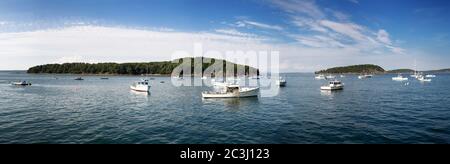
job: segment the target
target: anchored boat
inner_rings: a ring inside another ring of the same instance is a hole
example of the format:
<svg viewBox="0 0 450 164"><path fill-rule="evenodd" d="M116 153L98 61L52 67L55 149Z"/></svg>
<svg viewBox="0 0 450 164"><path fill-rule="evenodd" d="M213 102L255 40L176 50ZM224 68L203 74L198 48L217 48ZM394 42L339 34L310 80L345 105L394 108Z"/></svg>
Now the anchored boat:
<svg viewBox="0 0 450 164"><path fill-rule="evenodd" d="M150 87L149 82L148 80L147 80L141 80L143 81L136 82L130 86L131 90L139 92L149 92L150 90L151 85Z"/></svg>
<svg viewBox="0 0 450 164"><path fill-rule="evenodd" d="M285 87L287 83L287 81L281 77L276 81L276 85L277 85L281 87Z"/></svg>
<svg viewBox="0 0 450 164"><path fill-rule="evenodd" d="M392 80L397 81L406 81L409 79L405 77L403 77L403 76L399 74L397 77L393 77Z"/></svg>
<svg viewBox="0 0 450 164"><path fill-rule="evenodd" d="M328 85L321 86L321 90L327 90L329 91L340 90L344 89L344 84L342 82L335 80L334 81L330 81L328 84Z"/></svg>
<svg viewBox="0 0 450 164"><path fill-rule="evenodd" d="M208 92L203 92L202 95L203 98L238 98L253 97L257 97L259 93L259 87L249 88L251 87L242 87L238 85L234 84L223 84L222 87L216 89L216 91Z"/></svg>
<svg viewBox="0 0 450 164"><path fill-rule="evenodd" d="M12 85L19 86L31 86L32 84L26 81L22 81L20 82L13 82Z"/></svg>
<svg viewBox="0 0 450 164"><path fill-rule="evenodd" d="M367 74L366 75L362 75L358 76L358 79L363 79L372 78L373 76L374 75Z"/></svg>
<svg viewBox="0 0 450 164"><path fill-rule="evenodd" d="M320 74L316 76L315 75L315 79L319 80L323 80L326 79L325 75Z"/></svg>

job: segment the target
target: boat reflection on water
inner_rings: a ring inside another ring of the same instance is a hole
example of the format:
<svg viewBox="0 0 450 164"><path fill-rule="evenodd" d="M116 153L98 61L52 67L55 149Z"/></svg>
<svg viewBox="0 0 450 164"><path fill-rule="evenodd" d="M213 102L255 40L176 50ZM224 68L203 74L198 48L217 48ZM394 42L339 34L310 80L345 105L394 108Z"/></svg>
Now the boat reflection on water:
<svg viewBox="0 0 450 164"><path fill-rule="evenodd" d="M130 93L134 95L143 96L150 96L151 95L150 92L142 92L131 90L130 89Z"/></svg>
<svg viewBox="0 0 450 164"><path fill-rule="evenodd" d="M343 92L343 90L337 90L333 91L329 90L321 90L320 94L323 96L327 96L328 97L333 98Z"/></svg>
<svg viewBox="0 0 450 164"><path fill-rule="evenodd" d="M249 105L254 105L252 104L258 103L259 99L256 97L249 97L247 98L224 98L206 99L202 99L204 105L209 106L209 105L220 106L225 106L228 110L239 111L242 106L243 108Z"/></svg>

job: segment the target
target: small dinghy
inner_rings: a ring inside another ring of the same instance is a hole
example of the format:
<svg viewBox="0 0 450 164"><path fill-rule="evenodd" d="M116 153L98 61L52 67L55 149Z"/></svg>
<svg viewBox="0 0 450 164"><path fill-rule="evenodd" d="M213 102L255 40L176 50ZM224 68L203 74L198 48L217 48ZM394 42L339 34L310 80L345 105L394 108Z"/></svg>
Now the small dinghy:
<svg viewBox="0 0 450 164"><path fill-rule="evenodd" d="M20 82L13 82L12 85L19 86L31 86L32 84L26 81L22 81Z"/></svg>
<svg viewBox="0 0 450 164"><path fill-rule="evenodd" d="M79 81L85 80L81 77L79 77L77 78L73 79Z"/></svg>

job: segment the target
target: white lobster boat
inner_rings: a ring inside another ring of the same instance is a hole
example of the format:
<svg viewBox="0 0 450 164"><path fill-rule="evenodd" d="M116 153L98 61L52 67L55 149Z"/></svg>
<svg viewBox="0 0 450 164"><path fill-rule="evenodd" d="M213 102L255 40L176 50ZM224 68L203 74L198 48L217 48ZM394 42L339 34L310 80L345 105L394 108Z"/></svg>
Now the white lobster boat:
<svg viewBox="0 0 450 164"><path fill-rule="evenodd" d="M393 77L392 80L397 81L405 81L410 80L406 77L403 77L403 76L399 74L397 77Z"/></svg>
<svg viewBox="0 0 450 164"><path fill-rule="evenodd" d="M344 84L342 82L335 80L334 81L330 81L328 85L321 86L321 90L327 90L329 91L340 90L344 89Z"/></svg>
<svg viewBox="0 0 450 164"><path fill-rule="evenodd" d="M315 75L315 79L319 80L323 80L326 79L325 75L320 74L316 76Z"/></svg>
<svg viewBox="0 0 450 164"><path fill-rule="evenodd" d="M220 87L221 88L216 90L218 91L207 92L203 92L202 95L203 98L238 98L253 97L257 97L259 93L259 88L257 87L253 88L247 87L242 87L238 85L234 84L224 84L224 86Z"/></svg>
<svg viewBox="0 0 450 164"><path fill-rule="evenodd" d="M151 85L150 87L149 82L148 80L147 80L141 80L143 81L136 82L130 86L131 90L139 92L149 92L150 90Z"/></svg>

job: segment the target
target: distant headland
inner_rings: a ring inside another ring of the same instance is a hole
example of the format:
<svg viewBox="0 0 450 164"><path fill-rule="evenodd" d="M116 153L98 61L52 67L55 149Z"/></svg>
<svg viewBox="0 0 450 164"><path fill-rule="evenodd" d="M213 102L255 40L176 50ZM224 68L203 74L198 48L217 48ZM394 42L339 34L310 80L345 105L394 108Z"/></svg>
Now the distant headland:
<svg viewBox="0 0 450 164"><path fill-rule="evenodd" d="M174 69L180 66L183 62L183 60L189 60L193 61L191 65L192 76L204 76L203 73L207 69L214 69L214 67L223 64L223 70L218 69L211 74L211 76L220 76L220 74L225 74L225 70L227 70L227 66L234 66L235 76L243 76L241 75L256 76L253 74L259 75L259 70L250 66L237 64L223 60L211 58L183 58L178 60L178 62L167 61L157 62L135 63L98 63L94 64L88 63L74 63L54 64L50 64L35 66L28 69L26 73L35 74L80 74L103 75L171 75ZM212 62L209 63L202 63L202 74L194 74L194 66L196 61L201 61L207 59ZM237 71L244 69L245 73Z"/></svg>
<svg viewBox="0 0 450 164"><path fill-rule="evenodd" d="M399 73L403 73L407 74L416 72L412 69L404 69L386 70L381 67L381 66L370 64L365 64L361 65L355 65L340 67L335 67L315 72L317 74L381 74L390 73L395 74ZM450 73L450 69L442 69L438 70L421 71L419 72L434 73Z"/></svg>

